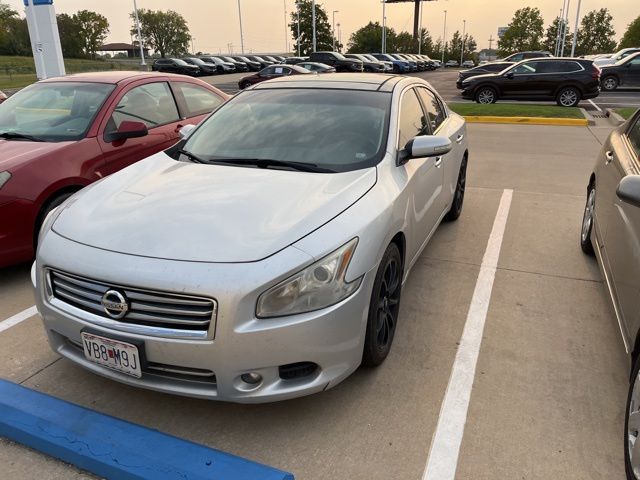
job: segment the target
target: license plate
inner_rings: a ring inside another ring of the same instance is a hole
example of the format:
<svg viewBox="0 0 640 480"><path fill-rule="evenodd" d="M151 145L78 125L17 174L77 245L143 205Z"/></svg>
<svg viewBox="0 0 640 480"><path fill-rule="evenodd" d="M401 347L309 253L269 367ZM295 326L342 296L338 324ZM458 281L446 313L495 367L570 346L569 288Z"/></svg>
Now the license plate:
<svg viewBox="0 0 640 480"><path fill-rule="evenodd" d="M93 362L137 378L142 376L139 353L137 346L127 343L83 332L81 334L85 358Z"/></svg>

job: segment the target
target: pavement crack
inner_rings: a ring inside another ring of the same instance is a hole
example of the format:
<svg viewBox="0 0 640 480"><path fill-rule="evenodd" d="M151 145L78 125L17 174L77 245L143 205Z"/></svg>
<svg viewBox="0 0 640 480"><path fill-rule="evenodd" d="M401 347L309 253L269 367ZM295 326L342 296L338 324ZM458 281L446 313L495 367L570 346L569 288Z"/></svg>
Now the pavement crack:
<svg viewBox="0 0 640 480"><path fill-rule="evenodd" d="M38 370L26 378L19 382L17 384L22 385L26 382L40 373L47 368L51 366L60 360L63 357L59 357L54 360L48 364Z"/></svg>

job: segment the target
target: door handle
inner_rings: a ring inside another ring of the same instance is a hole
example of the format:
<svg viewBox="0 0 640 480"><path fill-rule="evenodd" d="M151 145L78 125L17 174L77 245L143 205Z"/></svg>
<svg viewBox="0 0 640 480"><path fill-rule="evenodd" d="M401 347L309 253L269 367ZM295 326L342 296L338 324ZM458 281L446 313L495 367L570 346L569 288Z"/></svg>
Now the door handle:
<svg viewBox="0 0 640 480"><path fill-rule="evenodd" d="M175 129L175 133L179 133L180 131L184 126L183 124L178 124Z"/></svg>
<svg viewBox="0 0 640 480"><path fill-rule="evenodd" d="M605 154L606 158L605 163L606 165L610 164L613 160L614 159L614 155L613 151L607 151Z"/></svg>
<svg viewBox="0 0 640 480"><path fill-rule="evenodd" d="M463 134L459 134L456 139L456 141L459 145L461 143L464 138L464 135Z"/></svg>
<svg viewBox="0 0 640 480"><path fill-rule="evenodd" d="M442 156L437 156L434 162L434 164L436 168L440 168L442 164Z"/></svg>

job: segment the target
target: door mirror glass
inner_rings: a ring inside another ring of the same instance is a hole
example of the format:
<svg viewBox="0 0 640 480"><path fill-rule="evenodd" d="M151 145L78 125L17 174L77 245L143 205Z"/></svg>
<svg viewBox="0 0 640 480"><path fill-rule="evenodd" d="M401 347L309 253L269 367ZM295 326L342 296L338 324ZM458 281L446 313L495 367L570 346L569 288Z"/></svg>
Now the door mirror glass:
<svg viewBox="0 0 640 480"><path fill-rule="evenodd" d="M444 155L450 152L453 147L449 138L441 136L424 135L415 137L410 141L406 148L406 151L410 152L410 156L414 158L437 156Z"/></svg>
<svg viewBox="0 0 640 480"><path fill-rule="evenodd" d="M120 125L116 131L108 134L106 139L108 142L112 142L129 139L130 138L137 138L145 136L149 133L146 125L144 123L135 121L122 121Z"/></svg>
<svg viewBox="0 0 640 480"><path fill-rule="evenodd" d="M622 179L617 188L616 193L619 198L624 202L637 207L640 207L640 175L629 175Z"/></svg>
<svg viewBox="0 0 640 480"><path fill-rule="evenodd" d="M507 73L506 72L505 77L509 79L513 79L514 77L514 73L515 72L511 71Z"/></svg>
<svg viewBox="0 0 640 480"><path fill-rule="evenodd" d="M195 130L196 126L191 124L187 124L189 125L184 125L179 131L179 135L181 139L185 139Z"/></svg>

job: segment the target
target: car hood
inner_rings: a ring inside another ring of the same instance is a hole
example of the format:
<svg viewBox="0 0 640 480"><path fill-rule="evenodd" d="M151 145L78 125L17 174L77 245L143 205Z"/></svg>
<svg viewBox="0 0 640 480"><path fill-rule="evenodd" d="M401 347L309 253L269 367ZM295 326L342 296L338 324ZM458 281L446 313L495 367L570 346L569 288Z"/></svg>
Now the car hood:
<svg viewBox="0 0 640 480"><path fill-rule="evenodd" d="M46 155L50 155L63 149L75 142L34 142L22 140L8 140L0 139L0 171L9 170Z"/></svg>
<svg viewBox="0 0 640 480"><path fill-rule="evenodd" d="M330 220L358 201L376 183L376 168L329 174L178 162L161 152L129 167L84 190L60 215L52 227L55 232L69 239L98 248L133 255L187 261L236 263L261 260L289 246Z"/></svg>
<svg viewBox="0 0 640 480"><path fill-rule="evenodd" d="M490 73L486 73L484 74L474 75L465 79L463 83L468 84L473 82L477 82L485 80L490 80L495 79L501 77L501 75L499 74Z"/></svg>

